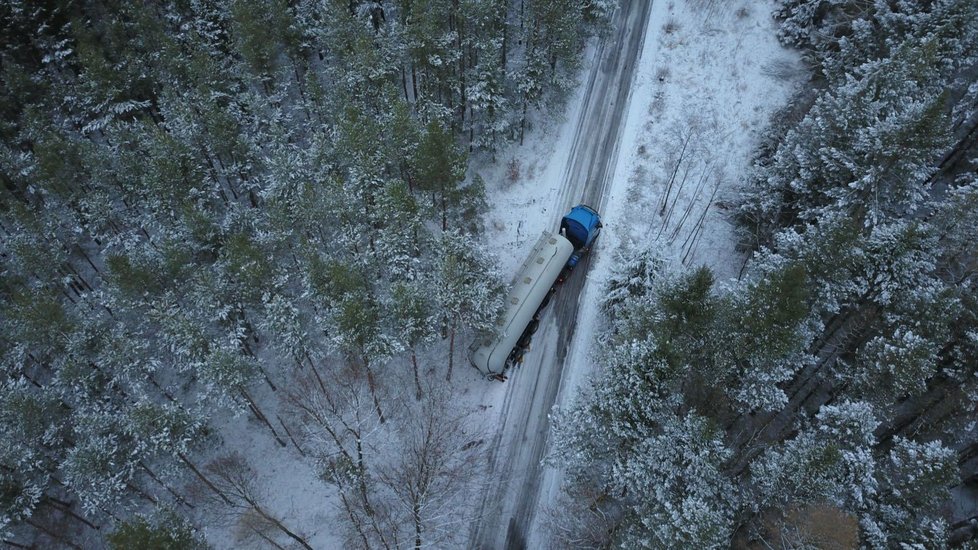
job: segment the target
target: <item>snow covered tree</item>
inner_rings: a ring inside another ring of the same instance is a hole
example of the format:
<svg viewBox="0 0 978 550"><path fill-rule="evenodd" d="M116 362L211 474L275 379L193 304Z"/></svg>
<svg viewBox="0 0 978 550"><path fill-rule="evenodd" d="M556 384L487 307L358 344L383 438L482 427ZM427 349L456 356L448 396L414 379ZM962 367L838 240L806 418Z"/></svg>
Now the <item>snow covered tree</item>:
<svg viewBox="0 0 978 550"><path fill-rule="evenodd" d="M67 452L61 467L66 485L72 488L80 497L83 509L89 514L112 509L127 495L127 488L135 474L136 463L125 442L118 437L119 428L112 418L119 413L105 406L73 414L75 442Z"/></svg>
<svg viewBox="0 0 978 550"><path fill-rule="evenodd" d="M442 319L442 324L449 340L449 353L446 380L451 380L454 361L456 335L460 328L486 332L491 331L502 307L502 292L503 286L492 269L492 264L480 246L475 245L478 241L475 237L453 230L443 232L437 248L437 263L435 279L436 299Z"/></svg>
<svg viewBox="0 0 978 550"><path fill-rule="evenodd" d="M738 505L735 487L722 471L722 465L731 454L722 442L722 432L706 418L693 414L681 418L670 418L662 427L662 433L641 441L615 469L616 475L610 481L610 487L615 492L628 495L624 499L630 509L626 516L618 546L622 548L725 548L728 544L732 533L734 512Z"/></svg>
<svg viewBox="0 0 978 550"><path fill-rule="evenodd" d="M959 305L947 289L933 281L926 285L922 284L916 287L916 292L909 288L905 290L901 300L883 316L879 332L860 349L856 360L840 369L841 375L854 381L860 391L866 395L866 399L882 403L896 403L905 398L920 395L926 391L928 383L939 370L941 351L950 336L950 320L956 318Z"/></svg>
<svg viewBox="0 0 978 550"><path fill-rule="evenodd" d="M908 546L927 547L942 547L947 541L946 523L938 511L949 496L949 488L957 483L956 462L955 453L938 442L921 443L898 437L887 458L886 467L881 469L882 478L881 491L860 521L866 544L873 548L887 548L896 543Z"/></svg>
<svg viewBox="0 0 978 550"><path fill-rule="evenodd" d="M453 136L434 120L428 124L413 161L417 184L420 189L432 193L433 205L441 210L441 225L443 230L447 230L449 209L455 207L459 196L459 186L465 175L465 155L454 143Z"/></svg>
<svg viewBox="0 0 978 550"><path fill-rule="evenodd" d="M824 46L829 40L845 34L849 16L845 12L847 0L783 0L775 14L782 20L778 33L783 43L795 46L816 48Z"/></svg>
<svg viewBox="0 0 978 550"><path fill-rule="evenodd" d="M929 180L951 144L947 87L974 60L970 55L978 44L973 3L951 0L926 4L900 3L891 11L888 3L874 3L877 13L857 26L855 35L842 43L841 53L827 54L823 68L828 83L802 121L786 133L770 159L759 164L755 177L757 192L751 191L743 210L746 219L768 226L753 229L761 244L767 244L776 227L813 221L828 214L827 210L843 210L868 226L917 211L928 197Z"/></svg>
<svg viewBox="0 0 978 550"><path fill-rule="evenodd" d="M215 460L208 465L207 470L212 476L215 486L230 502L230 506L240 514L241 529L244 540L257 540L278 546L273 537L284 535L306 550L313 550L304 537L292 530L280 519L271 512L263 501L265 497L258 478L245 458L237 454L232 454Z"/></svg>
<svg viewBox="0 0 978 550"><path fill-rule="evenodd" d="M777 411L787 403L787 398L780 385L789 380L805 362L805 351L810 339L808 328L807 283L804 266L798 264L787 264L766 273L747 284L745 289L730 293L727 307L720 308L724 319L719 321L717 330L722 334L714 345L728 380L728 395L742 408L752 412L756 410Z"/></svg>
<svg viewBox="0 0 978 550"><path fill-rule="evenodd" d="M467 525L475 511L467 509L466 496L481 474L479 468L484 462L483 449L472 437L470 414L454 404L450 388L431 383L426 400L409 406L397 433L403 452L391 464L380 468L378 478L395 497L396 511L392 515L409 527L404 530L416 549L428 546L446 547L462 543L460 526Z"/></svg>
<svg viewBox="0 0 978 550"><path fill-rule="evenodd" d="M824 405L816 415L814 425L803 430L794 438L776 447L770 448L751 465L751 477L758 494L753 504L755 510L768 506L782 507L791 502L812 503L827 502L844 510L859 511L864 509L879 492L876 463L873 457L874 431L878 424L871 406L864 403L847 402L837 405Z"/></svg>
<svg viewBox="0 0 978 550"><path fill-rule="evenodd" d="M272 345L282 353L291 357L296 364L300 365L314 355L319 355L315 344L308 331L310 324L308 317L299 310L293 297L277 293L273 295L266 294L263 298L265 302L264 309L264 314L259 324L260 328L270 334L273 338Z"/></svg>
<svg viewBox="0 0 978 550"><path fill-rule="evenodd" d="M759 219L789 222L813 220L825 215L825 210L851 211L868 225L880 223L887 218L918 208L925 192L922 184L947 142L947 120L944 115L940 89L932 84L933 76L915 74L934 63L919 59L920 52L908 49L903 60L890 59L862 77L851 77L844 83L825 92L798 127L789 131L772 162L760 175L765 191L777 193L782 202L770 205L771 199L757 194L758 206L763 210L753 215ZM895 81L903 84L894 89Z"/></svg>
<svg viewBox="0 0 978 550"><path fill-rule="evenodd" d="M632 300L651 299L650 294L654 288L653 284L665 268L665 261L657 256L655 250L649 246L636 251L623 252L619 254L618 263L621 267L615 270L609 275L607 295L602 305L604 309L613 319L622 314L627 314L628 305Z"/></svg>
<svg viewBox="0 0 978 550"><path fill-rule="evenodd" d="M796 452L809 473L787 484L793 487L821 478L826 484L802 498L804 507L781 501L785 522L797 511L822 506L811 501L812 493L859 520L862 545L869 547L941 547L948 542L947 526L932 512L945 500L955 467L949 448L959 448L961 469L973 451L972 432L960 428L975 421L967 404L974 394L972 353L974 328L973 270L961 262L974 262L973 237L961 238L952 225L970 226L975 204L968 199L971 165L965 160L974 143L969 129L978 14L975 3L950 0L927 2L784 1L782 37L807 48L819 71L810 110L802 97L797 107L804 114L759 162L744 211L752 244L764 245L748 271L792 264L804 266L809 307L810 361L782 386L790 398L790 408L765 417L764 445L775 444L800 424L802 432L783 446L783 457ZM822 430L828 408L857 402L870 406L883 423L860 431L873 434L855 447L830 449L808 432ZM767 487L759 472L773 464L774 449L750 464L754 486ZM846 452L869 466L858 481ZM922 499L909 498L903 485L917 480L933 489L910 489ZM809 414L817 408L816 427L809 429Z"/></svg>
<svg viewBox="0 0 978 550"><path fill-rule="evenodd" d="M349 363L366 374L379 418L385 420L377 393L377 386L373 369L387 361L396 350L397 341L381 317L382 305L367 279L351 265L338 261L334 261L327 264L319 264L312 273L314 289L321 295L315 298L326 306L328 318L324 321L331 335L332 343L339 352L345 355Z"/></svg>
<svg viewBox="0 0 978 550"><path fill-rule="evenodd" d="M230 11L232 25L231 34L242 57L252 71L263 81L270 81L278 64L281 53L293 54L299 38L296 31L288 5L284 2L253 2L249 0L239 0L232 4Z"/></svg>
<svg viewBox="0 0 978 550"><path fill-rule="evenodd" d="M224 291L223 304L237 310L237 315L243 315L242 307L258 305L261 300L262 290L271 286L273 268L266 249L252 234L255 230L250 227L250 220L229 220L231 224L237 222L244 226L228 232L220 251L220 257L216 265L219 274L215 281L220 281L217 290Z"/></svg>
<svg viewBox="0 0 978 550"><path fill-rule="evenodd" d="M623 511L618 518L616 544L622 547L722 547L729 542L738 505L733 483L724 472L724 465L733 455L725 446L721 428L712 418L722 410L715 397L710 402L711 391L721 391L727 380L714 356L719 352L718 325L723 300L714 293L712 274L705 267L681 276L667 274L648 251L636 254L614 278L606 307L614 312L614 323L601 349L606 368L588 391L581 395L572 409L555 414L555 448L550 460L567 468L574 483L592 484L613 497Z"/></svg>
<svg viewBox="0 0 978 550"><path fill-rule="evenodd" d="M628 454L634 444L655 434L658 426L682 403L681 398L670 390L676 385L676 371L660 357L656 356L654 343L646 341L634 341L627 345L608 346L603 355L608 361L604 371L591 387L581 393L571 409L554 411L552 418L555 444L549 460L564 467L571 478L578 482L594 484L604 493L607 481L612 475L612 465L623 456Z"/></svg>
<svg viewBox="0 0 978 550"><path fill-rule="evenodd" d="M432 240L429 230L424 223L426 217L422 213L422 208L403 182L391 182L384 187L383 191L377 198L377 219L385 228L378 233L373 245L377 256L373 261L379 264L377 268L385 277L395 280L415 280L426 267L421 257L423 252L430 249Z"/></svg>
<svg viewBox="0 0 978 550"><path fill-rule="evenodd" d="M368 547L378 533L384 537L376 517L378 513L374 484L373 453L377 452L373 439L379 435L377 414L373 414L369 389L364 376L350 368L340 368L328 379L329 385L313 367L309 373L293 373L293 382L288 388L287 404L301 425L304 444L316 461L320 479L338 488L350 540Z"/></svg>
<svg viewBox="0 0 978 550"><path fill-rule="evenodd" d="M493 154L493 159L500 142L510 134L512 129L512 102L507 90L506 59L507 38L510 31L507 27L507 4L506 0L474 1L466 1L462 11L468 14L470 32L468 36L470 55L475 60L469 62L466 78L470 113L468 139L475 147L486 150Z"/></svg>
<svg viewBox="0 0 978 550"><path fill-rule="evenodd" d="M7 381L0 388L0 477L0 484L3 488L0 503L0 532L5 533L13 526L31 517L36 511L48 490L51 478L63 456L63 449L67 447L70 430L69 411L63 407L55 394L49 390L38 388L23 379Z"/></svg>
<svg viewBox="0 0 978 550"><path fill-rule="evenodd" d="M399 329L400 338L404 346L410 352L416 390L416 398L420 401L423 392L419 374L419 368L417 358L417 351L419 347L434 340L436 336L437 320L434 301L431 290L426 288L424 281L397 284L392 290L392 301L395 324Z"/></svg>
<svg viewBox="0 0 978 550"><path fill-rule="evenodd" d="M788 380L804 361L804 349L808 342L809 313L806 302L805 269L799 264L770 264L767 271L740 287L715 290L712 273L703 267L681 276L670 275L647 253L639 253L622 273L613 277L606 305L614 315L612 345L635 346L642 341L654 357L670 366L670 376L658 380L684 395L686 404L717 420L725 417L731 408L745 412L759 409L778 410L786 398L779 384ZM726 394L721 407L717 400L719 393Z"/></svg>
<svg viewBox="0 0 978 550"><path fill-rule="evenodd" d="M186 520L173 512L164 510L156 514L157 517L137 517L122 523L107 537L110 547L114 550L146 549L161 550L206 550L210 547L203 538L198 530Z"/></svg>

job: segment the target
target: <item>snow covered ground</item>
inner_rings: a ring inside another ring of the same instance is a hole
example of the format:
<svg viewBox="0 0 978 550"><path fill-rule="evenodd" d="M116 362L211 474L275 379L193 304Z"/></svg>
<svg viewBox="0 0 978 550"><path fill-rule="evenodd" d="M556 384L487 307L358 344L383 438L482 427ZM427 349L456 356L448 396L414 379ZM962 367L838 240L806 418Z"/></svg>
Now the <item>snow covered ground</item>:
<svg viewBox="0 0 978 550"><path fill-rule="evenodd" d="M785 103L805 73L797 54L781 47L776 40L771 1L733 2L694 0L653 3L627 110L608 188L600 203L605 228L592 260L577 310L576 329L567 351L556 406L568 405L595 367L590 352L598 323L597 308L605 281L622 249L653 246L678 269L707 264L721 280L737 277L744 260L736 251L734 229L725 207L734 198L749 169L751 156L771 115ZM557 127L532 133L526 146L502 153L498 166L481 168L493 209L489 220L507 219L513 222L491 224L490 233L504 273L513 272L522 258L520 252L543 229L553 227L567 205L561 203L566 167L571 166L575 132L589 126L580 123L586 86L582 86L567 108L567 119ZM506 538L507 547L543 548L547 543L546 518L559 493L560 472L544 467L538 495L532 495L536 510L525 542ZM484 406L497 413L525 414L527 409L511 403L516 384L532 381L521 372L505 385L491 385L484 390ZM541 331L535 339L535 351L551 361L530 357L526 366L547 368L562 350L555 349L556 331ZM591 71L598 71L592 47L583 81ZM506 429L526 430L526 424L497 420ZM509 480L516 487L536 487L523 478ZM518 438L499 435L499 440L526 441L527 433ZM530 436L547 437L547 430L529 430ZM496 529L506 530L510 518L502 517ZM510 468L516 478L520 469Z"/></svg>
<svg viewBox="0 0 978 550"><path fill-rule="evenodd" d="M574 285L566 284L537 334L526 363L503 384L485 381L465 360L464 345L457 346L455 377L460 406L478 411L490 462L486 467L489 479L469 501L482 504L481 518L473 528L469 546L545 548L547 543L546 518L558 495L561 472L539 466L547 444L550 404L567 405L596 366L591 352L603 286L621 250L637 246L657 246L678 270L691 265L709 264L721 279L736 277L744 260L735 253L732 226L723 205L735 194L748 169L751 154L770 115L785 102L804 72L796 55L778 46L770 14L773 0L723 2L716 0L637 2L621 1L629 17L619 16L624 27L610 33L608 40L627 41L639 50L636 59L616 59L620 51L608 51L596 40L588 48L580 84L559 121L539 119L524 142L499 152L495 163L475 158L470 172L484 178L491 210L486 219L490 246L499 259L499 273L509 279L542 229L555 229L561 216L573 205L585 200L600 209L605 226L586 273L575 273ZM299 456L293 447L282 448L248 415L228 419L219 429L228 447L240 450L261 472L258 480L268 507L318 549L342 548L336 490L318 479L309 459ZM237 548L234 523L209 522L208 537L219 548ZM409 379L400 375L384 380L392 393ZM421 361L427 368L443 350L432 350ZM617 77L633 84L630 89L614 88ZM619 68L622 74L607 75L609 63ZM629 31L645 29L643 36L631 36Z"/></svg>

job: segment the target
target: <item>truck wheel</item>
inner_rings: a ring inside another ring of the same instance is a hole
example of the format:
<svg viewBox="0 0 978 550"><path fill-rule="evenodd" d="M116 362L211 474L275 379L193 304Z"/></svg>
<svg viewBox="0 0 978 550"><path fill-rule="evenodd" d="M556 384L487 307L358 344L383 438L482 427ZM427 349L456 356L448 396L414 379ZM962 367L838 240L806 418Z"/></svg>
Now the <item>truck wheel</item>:
<svg viewBox="0 0 978 550"><path fill-rule="evenodd" d="M556 292L556 287L551 287L551 288L545 297L538 309L541 310L547 307Z"/></svg>

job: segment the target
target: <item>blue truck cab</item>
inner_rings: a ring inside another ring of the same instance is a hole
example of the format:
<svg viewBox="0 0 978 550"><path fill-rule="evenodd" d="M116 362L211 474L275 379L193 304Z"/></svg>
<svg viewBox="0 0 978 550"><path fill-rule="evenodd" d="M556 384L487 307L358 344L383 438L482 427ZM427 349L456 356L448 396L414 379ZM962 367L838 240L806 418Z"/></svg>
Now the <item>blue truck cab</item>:
<svg viewBox="0 0 978 550"><path fill-rule="evenodd" d="M583 256L589 251L601 229L602 225L599 214L592 207L582 204L573 208L561 221L560 232L574 246L574 251L567 263L567 271L574 268Z"/></svg>

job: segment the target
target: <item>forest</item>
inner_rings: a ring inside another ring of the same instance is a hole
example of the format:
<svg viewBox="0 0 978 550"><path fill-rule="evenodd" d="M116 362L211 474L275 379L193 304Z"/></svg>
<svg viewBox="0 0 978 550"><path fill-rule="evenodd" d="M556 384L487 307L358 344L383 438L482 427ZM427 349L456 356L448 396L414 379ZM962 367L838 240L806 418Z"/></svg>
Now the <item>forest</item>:
<svg viewBox="0 0 978 550"><path fill-rule="evenodd" d="M463 548L486 446L452 386L474 334L492 329L508 279L485 248L486 183L468 169L473 157L490 159L558 116L580 73L586 39L603 34L617 3L613 0L179 0L172 2L5 0L0 6L0 538L10 548L418 548ZM721 281L707 268L678 269L660 257L653 243L629 251L606 286L594 379L570 407L555 411L549 462L566 471L565 499L552 534L553 548L938 548L978 544L978 262L978 4L971 0L774 0L782 43L802 53L811 76L772 121L732 211L746 262L739 281ZM280 468L308 469L317 488L269 484ZM330 504L294 502L323 512L283 514L290 497L323 494ZM248 434L228 429L233 418L247 418ZM242 454L260 439L272 450Z"/></svg>
<svg viewBox="0 0 978 550"><path fill-rule="evenodd" d="M480 242L486 200L482 181L465 177L469 154L492 157L501 144L520 142L534 122L558 111L579 70L583 41L604 26L613 5L603 2L484 0L322 0L129 2L9 1L0 4L0 434L0 536L11 548L207 548L206 523L221 520L237 526L231 547L310 548L309 525L294 525L275 512L274 500L284 491L262 485L277 459L258 462L235 451L217 425L228 415L248 416L251 428L302 460L335 499L338 514L316 522L335 532L330 544L364 548L445 547L461 531L444 517L475 470L465 469L483 447L472 447L464 412L452 408L449 389L462 338L492 325L501 303L502 282Z"/></svg>
<svg viewBox="0 0 978 550"><path fill-rule="evenodd" d="M971 1L783 0L776 9L781 42L803 53L812 77L772 121L734 210L747 262L737 282L719 281L708 268L676 269L661 258L654 245L632 249L609 282L603 306L606 327L598 339L599 372L573 405L555 413L556 445L549 459L570 472L564 514L557 522L563 548L718 548L795 549L821 548L924 549L974 545L978 517L974 497L978 473L978 416L978 263L978 4Z"/></svg>

